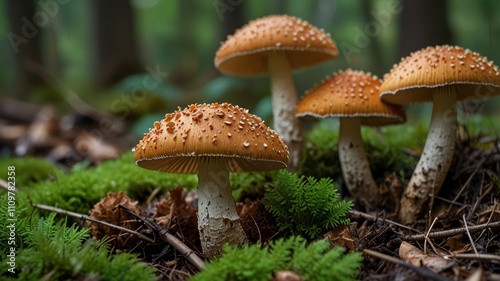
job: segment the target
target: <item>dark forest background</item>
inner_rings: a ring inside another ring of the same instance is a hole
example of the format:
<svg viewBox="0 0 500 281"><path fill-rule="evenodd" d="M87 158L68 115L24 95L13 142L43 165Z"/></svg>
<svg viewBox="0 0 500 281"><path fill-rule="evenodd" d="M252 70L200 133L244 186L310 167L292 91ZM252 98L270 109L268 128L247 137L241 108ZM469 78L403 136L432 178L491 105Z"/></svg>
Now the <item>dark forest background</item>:
<svg viewBox="0 0 500 281"><path fill-rule="evenodd" d="M300 95L324 77L338 70L349 68L369 71L381 77L403 56L429 45L446 44L458 45L476 51L499 64L500 60L500 2L492 0L450 0L446 1L424 0L357 0L353 1L319 0L308 1L298 0L211 0L207 1L197 0L168 1L154 0L91 0L87 1L67 0L6 0L0 6L0 62L0 87L1 99L24 101L35 105L54 104L62 111L71 111L80 105L75 100L131 121L140 121L146 116L152 119L193 102L229 102L240 105L265 118L270 117L270 105L268 81L266 77L254 78L238 78L221 75L214 67L213 60L221 41L250 20L271 14L287 14L299 17L330 33L339 48L340 54L336 60L295 72L297 88ZM481 113L494 114L499 103L497 99L480 107ZM410 109L410 114L416 116L430 105Z"/></svg>

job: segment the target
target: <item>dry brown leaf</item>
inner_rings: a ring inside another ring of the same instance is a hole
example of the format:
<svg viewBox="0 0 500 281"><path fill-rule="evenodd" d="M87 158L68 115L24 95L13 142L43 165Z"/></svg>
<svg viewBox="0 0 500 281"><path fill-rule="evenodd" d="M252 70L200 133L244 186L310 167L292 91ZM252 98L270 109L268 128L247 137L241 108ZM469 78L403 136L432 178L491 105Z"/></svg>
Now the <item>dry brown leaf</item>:
<svg viewBox="0 0 500 281"><path fill-rule="evenodd" d="M466 281L481 281L486 279L484 278L483 277L483 271L482 267L479 267L471 273L467 278Z"/></svg>
<svg viewBox="0 0 500 281"><path fill-rule="evenodd" d="M100 201L96 203L90 213L90 217L105 222L133 230L137 230L141 224L134 217L123 210L119 205L122 205L142 216L143 212L137 205L137 202L132 200L122 192L117 193L110 193ZM93 222L88 222L88 224L92 229L93 238L100 239L106 236L109 237L108 241L117 247L122 249L135 247L140 240L136 235L128 233L124 233L120 230L107 226Z"/></svg>
<svg viewBox="0 0 500 281"><path fill-rule="evenodd" d="M450 267L454 263L434 254L427 254L422 251L418 248L406 242L402 242L399 249L399 256L404 260L418 267L422 266L426 267L435 272L438 273Z"/></svg>
<svg viewBox="0 0 500 281"><path fill-rule="evenodd" d="M337 228L336 228L324 234L323 237L328 238L333 246L338 247L342 247L346 248L350 252L354 251L355 249L355 245L354 240L348 226L342 226Z"/></svg>
<svg viewBox="0 0 500 281"><path fill-rule="evenodd" d="M500 204L496 204L494 205L489 207L478 215L479 219L478 220L478 224L483 224L489 221L489 222L493 222L500 221ZM491 220L490 218L491 216Z"/></svg>
<svg viewBox="0 0 500 281"><path fill-rule="evenodd" d="M198 245L199 241L199 237L197 225L197 209L185 201L185 194L182 188L178 187L170 191L168 199L164 199L159 202L156 207L156 212L154 216L157 223L172 232L181 233L184 238L191 243Z"/></svg>
<svg viewBox="0 0 500 281"><path fill-rule="evenodd" d="M395 172L391 173L386 179L383 180L379 186L379 190L380 196L384 197L383 205L387 208L385 209L396 213L399 211L399 204L402 194L403 190L403 186L401 182L397 176Z"/></svg>
<svg viewBox="0 0 500 281"><path fill-rule="evenodd" d="M56 112L53 106L48 105L41 108L39 112L38 112L34 121L30 126L23 137L19 139L16 144L16 154L22 156L26 155L31 151L38 148L44 148L51 147L54 143L56 139L57 125Z"/></svg>
<svg viewBox="0 0 500 281"><path fill-rule="evenodd" d="M104 160L109 159L113 159L118 157L120 153L118 149L111 145L106 142L101 138L89 133L83 133L75 139L75 149L78 154L84 157L88 157L92 163L99 163Z"/></svg>
<svg viewBox="0 0 500 281"><path fill-rule="evenodd" d="M456 237L451 237L446 241L445 246L448 246L449 248L449 252L452 254L456 254L465 252L468 248L468 245L461 242L459 238L455 236Z"/></svg>
<svg viewBox="0 0 500 281"><path fill-rule="evenodd" d="M237 202L236 205L237 212L240 217L242 221L242 226L247 236L251 242L268 241L272 237L279 231L273 218L270 214L265 208L260 200L252 201L248 198L243 202Z"/></svg>

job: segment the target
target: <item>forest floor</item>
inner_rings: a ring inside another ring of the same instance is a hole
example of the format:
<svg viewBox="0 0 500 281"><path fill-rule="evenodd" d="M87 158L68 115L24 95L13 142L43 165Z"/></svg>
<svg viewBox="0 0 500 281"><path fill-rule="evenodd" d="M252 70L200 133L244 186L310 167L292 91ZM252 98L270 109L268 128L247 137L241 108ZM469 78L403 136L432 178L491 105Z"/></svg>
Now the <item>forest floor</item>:
<svg viewBox="0 0 500 281"><path fill-rule="evenodd" d="M479 134L470 136L465 126L460 126L453 163L440 193L432 199L432 210L412 225L402 225L396 222L392 212L394 208L367 211L356 204L349 214L351 222L348 226L328 231L321 239L328 239L332 245L363 253L363 262L358 275L358 280L500 280L500 176L500 139L496 136ZM61 119L50 106L37 109L39 113L22 120L11 119L0 123L2 153L41 157L67 170L79 165L98 166L108 159L115 159L130 148L131 139L124 125L118 124L110 134L106 128L93 117L78 115L67 116ZM138 204L133 202L139 198L130 198L116 193L109 195L89 212L92 218L132 229L148 237L161 234L130 217L124 222L124 212L112 219L106 212L118 204L127 206L144 218L152 219L165 228L198 256L202 257L196 221L196 192L188 189L177 188L169 190L153 189ZM106 236L116 249L125 249L139 255L143 261L156 268L159 280L184 280L198 272L196 263L183 257L182 253L172 248L164 240L148 241L133 235L128 236L119 231L101 227L92 223L94 236ZM275 224L274 220L261 203L262 193L254 192L240 198L237 207L244 229L252 243L267 243L283 235ZM390 189L401 187L400 179L392 173L381 183ZM418 159L420 151L406 148L402 153ZM263 190L263 186L253 186L254 190Z"/></svg>

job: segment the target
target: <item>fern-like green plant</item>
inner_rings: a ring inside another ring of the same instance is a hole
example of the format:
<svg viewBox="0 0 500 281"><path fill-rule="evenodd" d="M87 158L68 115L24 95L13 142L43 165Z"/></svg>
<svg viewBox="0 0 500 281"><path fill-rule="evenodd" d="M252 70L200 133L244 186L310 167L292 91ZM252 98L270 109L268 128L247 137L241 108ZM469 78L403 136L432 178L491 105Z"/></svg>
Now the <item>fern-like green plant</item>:
<svg viewBox="0 0 500 281"><path fill-rule="evenodd" d="M328 241L324 240L314 242L307 246L306 240L299 236L293 236L287 239L279 239L274 241L269 245L263 248L259 245L246 246L239 248L225 245L223 255L219 258L206 264L205 270L192 277L190 281L239 280L270 280L275 272L285 270L291 270L311 281L318 280L332 280L334 281L355 280L363 257L358 253L344 254L345 249L338 247L332 249Z"/></svg>
<svg viewBox="0 0 500 281"><path fill-rule="evenodd" d="M298 176L297 174L283 170L278 173L274 184L266 186L266 194L262 201L266 208L275 218L278 226L282 231L297 235L301 235L312 239L317 237L326 231L335 227L348 224L349 220L345 215L353 205L351 201L346 201L340 200L338 188L329 178L322 178L319 181L313 177Z"/></svg>
<svg viewBox="0 0 500 281"><path fill-rule="evenodd" d="M139 263L135 255L123 253L110 257L108 249L104 246L98 247L97 241L90 241L82 245L89 236L88 228L83 230L75 226L67 227L65 220L56 220L56 213L51 213L46 217L39 218L36 214L32 214L29 220L24 220L25 226L15 230L21 243L16 244L15 259L15 272L9 271L8 257L3 256L0 266L0 280L82 280L86 279L113 280L155 280L154 269L143 263Z"/></svg>

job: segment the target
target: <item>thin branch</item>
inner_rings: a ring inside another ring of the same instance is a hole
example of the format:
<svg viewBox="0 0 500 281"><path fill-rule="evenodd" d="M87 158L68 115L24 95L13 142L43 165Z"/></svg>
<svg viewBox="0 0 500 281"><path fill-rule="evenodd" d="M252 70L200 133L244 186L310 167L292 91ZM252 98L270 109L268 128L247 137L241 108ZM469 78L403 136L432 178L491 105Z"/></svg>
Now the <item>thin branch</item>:
<svg viewBox="0 0 500 281"><path fill-rule="evenodd" d="M163 240L174 247L178 251L196 267L200 271L204 269L204 264L203 260L196 255L192 249L191 249L180 240L176 237L168 232L168 230L162 227L156 223L148 220L142 217L131 210L120 204L119 207L136 218L141 221L153 230L156 231Z"/></svg>
<svg viewBox="0 0 500 281"><path fill-rule="evenodd" d="M460 190L456 195L452 202L456 202L461 195L462 193L469 184L475 175L478 171L484 161L481 161L477 167L469 177L465 184L462 186ZM444 214L443 217L447 217L453 206L453 204L450 204Z"/></svg>
<svg viewBox="0 0 500 281"><path fill-rule="evenodd" d="M364 253L375 257L383 260L397 264L412 270L420 276L424 278L426 278L437 281L450 281L452 280L431 271L426 268L422 267L418 267L406 261L389 256L372 250L366 249L363 250Z"/></svg>
<svg viewBox="0 0 500 281"><path fill-rule="evenodd" d="M477 257L479 253L478 253L474 243L475 243L473 239L472 238L472 237L468 228L467 222L465 216L465 214L463 214L463 219L466 232L470 241L472 247Z"/></svg>
<svg viewBox="0 0 500 281"><path fill-rule="evenodd" d="M476 211L483 199L492 191L494 186L493 182L491 182L485 186L487 186L487 187L486 191L483 192L475 202L474 205L467 218L467 220L470 220L473 215ZM481 184L481 188L483 188L483 184Z"/></svg>
<svg viewBox="0 0 500 281"><path fill-rule="evenodd" d="M1 179L0 180L0 187L6 191L11 191L9 192L17 193L17 189L11 190L9 189L9 185L5 180Z"/></svg>
<svg viewBox="0 0 500 281"><path fill-rule="evenodd" d="M500 262L500 256L491 254L454 254L450 255L447 255L443 256L443 258L448 259L456 258L457 259L463 259L476 260L480 260L493 261Z"/></svg>
<svg viewBox="0 0 500 281"><path fill-rule="evenodd" d="M91 221L97 223L116 229L136 235L140 238L147 241L154 244L154 240L149 237L142 234L133 230L119 226L95 219L87 215L82 214L65 210L60 208L45 205L41 204L31 203L31 205L35 208L58 213L84 220Z"/></svg>
<svg viewBox="0 0 500 281"><path fill-rule="evenodd" d="M426 250L427 242L429 242L433 248L434 248L431 241L430 242L429 236L428 238L430 232L432 229L438 218L436 217L435 217L425 236L424 245L424 251L422 252L426 253Z"/></svg>
<svg viewBox="0 0 500 281"><path fill-rule="evenodd" d="M440 231L429 233L428 237L433 239L440 238L445 238L465 233L468 231L464 228L456 228L458 229L453 229L442 231ZM495 228L500 228L500 221L496 221L498 222L489 223L473 226L467 227L471 234L480 231L484 229L490 228L494 229ZM416 235L408 235L403 237L403 240L412 240L417 241L424 240L425 238L425 234L418 234Z"/></svg>
<svg viewBox="0 0 500 281"><path fill-rule="evenodd" d="M421 232L417 230L408 226L404 225L388 219L381 218L377 216L372 215L358 211L354 210L349 210L348 213L349 214L351 218L363 218L372 221L379 221L388 223L414 232Z"/></svg>

